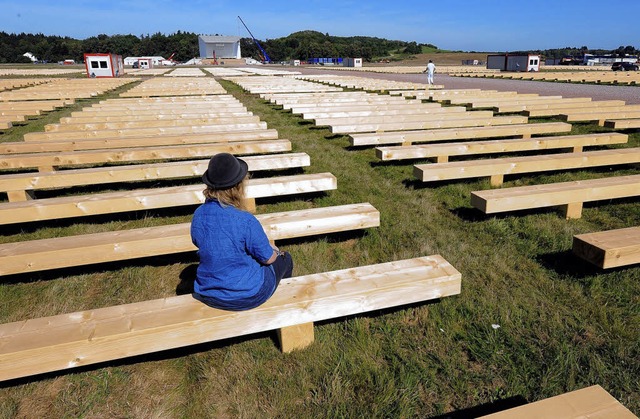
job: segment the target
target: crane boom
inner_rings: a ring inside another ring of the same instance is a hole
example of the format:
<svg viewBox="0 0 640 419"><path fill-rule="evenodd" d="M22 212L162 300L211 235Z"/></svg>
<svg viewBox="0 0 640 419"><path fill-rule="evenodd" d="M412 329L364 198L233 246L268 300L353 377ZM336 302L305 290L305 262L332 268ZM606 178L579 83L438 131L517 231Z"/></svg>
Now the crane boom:
<svg viewBox="0 0 640 419"><path fill-rule="evenodd" d="M255 37L253 35L245 23L239 15L238 18L248 32L252 38L252 39L260 51L263 57L263 62L267 62L268 63L271 61L270 58L266 52L262 47Z"/></svg>

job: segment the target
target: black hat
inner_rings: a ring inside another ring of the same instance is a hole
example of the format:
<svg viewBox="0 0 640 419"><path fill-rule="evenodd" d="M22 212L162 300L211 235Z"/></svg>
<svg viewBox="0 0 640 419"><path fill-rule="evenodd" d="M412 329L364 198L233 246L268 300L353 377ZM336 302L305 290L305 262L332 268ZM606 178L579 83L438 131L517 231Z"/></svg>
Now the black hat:
<svg viewBox="0 0 640 419"><path fill-rule="evenodd" d="M247 174L248 167L246 162L228 153L221 153L214 156L210 159L207 171L203 174L202 179L205 184L215 189L223 189L232 187L241 182Z"/></svg>

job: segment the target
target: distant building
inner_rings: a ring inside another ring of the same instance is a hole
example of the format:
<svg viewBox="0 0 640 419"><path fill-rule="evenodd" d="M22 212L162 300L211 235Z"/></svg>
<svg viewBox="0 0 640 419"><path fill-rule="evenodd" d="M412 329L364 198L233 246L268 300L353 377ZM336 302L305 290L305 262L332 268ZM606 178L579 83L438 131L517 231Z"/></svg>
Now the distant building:
<svg viewBox="0 0 640 419"><path fill-rule="evenodd" d="M132 66L134 63L138 63L141 59L147 60L151 60L152 64L152 65L159 66L166 60L164 57L160 56L149 56L131 57L132 56L124 58L124 65Z"/></svg>
<svg viewBox="0 0 640 419"><path fill-rule="evenodd" d="M240 43L241 37L232 36L204 35L199 35L198 38L200 57L202 58L231 59L241 59L241 52Z"/></svg>
<svg viewBox="0 0 640 419"><path fill-rule="evenodd" d="M122 56L120 55L109 53L84 53L84 59L88 78L102 78L119 77L124 75L124 68Z"/></svg>
<svg viewBox="0 0 640 419"><path fill-rule="evenodd" d="M343 62L343 66L346 67L362 67L362 58L344 58Z"/></svg>
<svg viewBox="0 0 640 419"><path fill-rule="evenodd" d="M503 71L525 71L529 72L532 71L536 72L539 71L540 63L540 55L526 54L521 55L501 54L495 55L487 55L487 69L497 69Z"/></svg>

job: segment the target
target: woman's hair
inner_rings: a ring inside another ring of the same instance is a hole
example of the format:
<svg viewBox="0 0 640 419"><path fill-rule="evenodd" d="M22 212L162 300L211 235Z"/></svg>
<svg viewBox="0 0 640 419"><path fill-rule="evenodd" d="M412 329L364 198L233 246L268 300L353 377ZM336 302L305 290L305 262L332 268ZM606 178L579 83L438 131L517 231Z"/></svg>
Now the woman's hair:
<svg viewBox="0 0 640 419"><path fill-rule="evenodd" d="M208 186L203 192L206 199L216 199L223 207L232 206L241 210L247 210L245 203L245 181L248 177L248 174L243 180L231 188L221 189L216 189Z"/></svg>

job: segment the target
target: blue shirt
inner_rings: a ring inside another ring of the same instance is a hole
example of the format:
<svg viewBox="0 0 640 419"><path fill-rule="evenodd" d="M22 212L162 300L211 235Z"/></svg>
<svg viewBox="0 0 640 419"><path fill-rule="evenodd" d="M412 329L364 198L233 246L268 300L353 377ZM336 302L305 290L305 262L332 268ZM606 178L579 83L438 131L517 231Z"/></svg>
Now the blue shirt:
<svg viewBox="0 0 640 419"><path fill-rule="evenodd" d="M272 274L272 268L261 265L273 255L273 249L259 221L251 214L231 206L222 207L217 200L208 200L197 208L192 219L191 230L192 241L197 248L200 259L193 290L198 294L223 300L230 300L248 298L258 294L265 280L264 274Z"/></svg>

